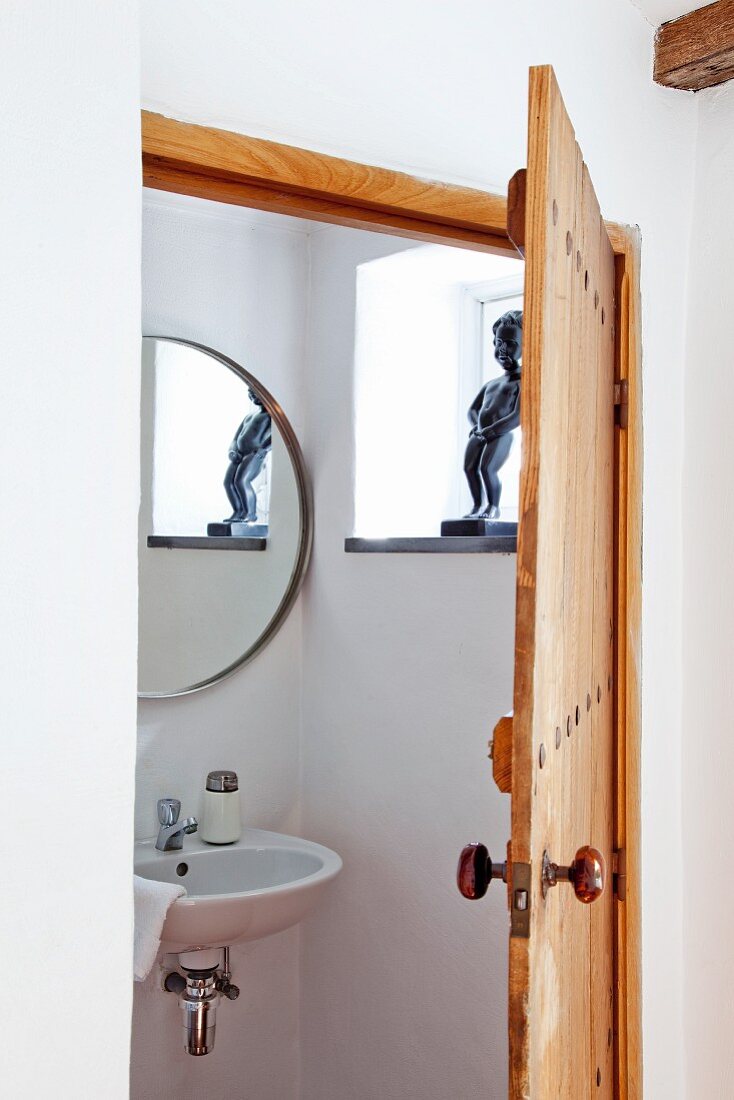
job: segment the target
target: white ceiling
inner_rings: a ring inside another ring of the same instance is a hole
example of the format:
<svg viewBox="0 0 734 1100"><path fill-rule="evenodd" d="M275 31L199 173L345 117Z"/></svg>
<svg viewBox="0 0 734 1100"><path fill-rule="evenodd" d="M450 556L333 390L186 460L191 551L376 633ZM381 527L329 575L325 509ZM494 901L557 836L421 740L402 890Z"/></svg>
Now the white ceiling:
<svg viewBox="0 0 734 1100"><path fill-rule="evenodd" d="M652 25L656 27L665 22L669 21L698 8L704 6L707 0L632 0L633 4L638 7Z"/></svg>

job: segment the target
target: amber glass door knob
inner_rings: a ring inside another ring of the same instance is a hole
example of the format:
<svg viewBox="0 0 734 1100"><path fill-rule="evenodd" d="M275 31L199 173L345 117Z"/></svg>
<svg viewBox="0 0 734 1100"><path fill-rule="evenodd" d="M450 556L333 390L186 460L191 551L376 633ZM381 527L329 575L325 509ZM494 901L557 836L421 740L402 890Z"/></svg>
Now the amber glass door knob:
<svg viewBox="0 0 734 1100"><path fill-rule="evenodd" d="M597 900L603 893L606 881L606 865L603 855L596 849L590 846L583 846L578 850L572 863L568 866L560 866L551 861L547 851L544 853L542 869L542 892L545 897L550 888L555 886L560 882L570 882L573 886L576 898L584 904L589 904Z"/></svg>
<svg viewBox="0 0 734 1100"><path fill-rule="evenodd" d="M493 863L486 846L477 842L466 844L460 855L457 872L457 885L462 896L470 900L477 900L484 897L493 878L500 878L506 881L506 863Z"/></svg>

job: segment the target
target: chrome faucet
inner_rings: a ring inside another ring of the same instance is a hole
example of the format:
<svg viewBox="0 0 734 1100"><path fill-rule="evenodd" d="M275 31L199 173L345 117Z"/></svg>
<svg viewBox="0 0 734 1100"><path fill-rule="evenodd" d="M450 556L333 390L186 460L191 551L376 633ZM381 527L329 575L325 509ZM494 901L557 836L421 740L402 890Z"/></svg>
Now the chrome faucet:
<svg viewBox="0 0 734 1100"><path fill-rule="evenodd" d="M166 798L158 800L157 807L160 827L155 846L157 850L164 852L181 850L183 845L183 835L197 832L198 824L196 817L189 817L179 822L181 804L178 799Z"/></svg>

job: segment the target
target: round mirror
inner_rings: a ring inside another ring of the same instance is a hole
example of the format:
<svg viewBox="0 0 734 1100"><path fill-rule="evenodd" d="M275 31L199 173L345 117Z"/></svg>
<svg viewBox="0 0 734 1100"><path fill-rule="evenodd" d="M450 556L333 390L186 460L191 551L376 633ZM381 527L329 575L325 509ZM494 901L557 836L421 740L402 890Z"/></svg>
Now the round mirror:
<svg viewBox="0 0 734 1100"><path fill-rule="evenodd" d="M139 521L139 655L138 690L141 697L169 697L197 691L224 678L253 658L276 633L296 599L308 564L312 537L312 497L301 451L289 421L268 391L246 369L211 349L183 340L153 337L143 339L141 402L141 501Z"/></svg>

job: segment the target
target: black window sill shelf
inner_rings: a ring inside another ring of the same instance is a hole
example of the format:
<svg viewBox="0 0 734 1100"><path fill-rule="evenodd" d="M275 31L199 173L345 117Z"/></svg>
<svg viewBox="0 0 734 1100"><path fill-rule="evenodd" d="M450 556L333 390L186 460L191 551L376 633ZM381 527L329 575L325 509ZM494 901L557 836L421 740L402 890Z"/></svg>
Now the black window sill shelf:
<svg viewBox="0 0 734 1100"><path fill-rule="evenodd" d="M349 553L419 553L442 554L475 554L479 553L514 554L517 549L517 536L437 536L435 537L412 537L377 539L353 537L345 539L345 551Z"/></svg>
<svg viewBox="0 0 734 1100"><path fill-rule="evenodd" d="M178 536L148 535L147 540L147 547L152 548L238 551L264 551L267 546L267 537L204 536Z"/></svg>

